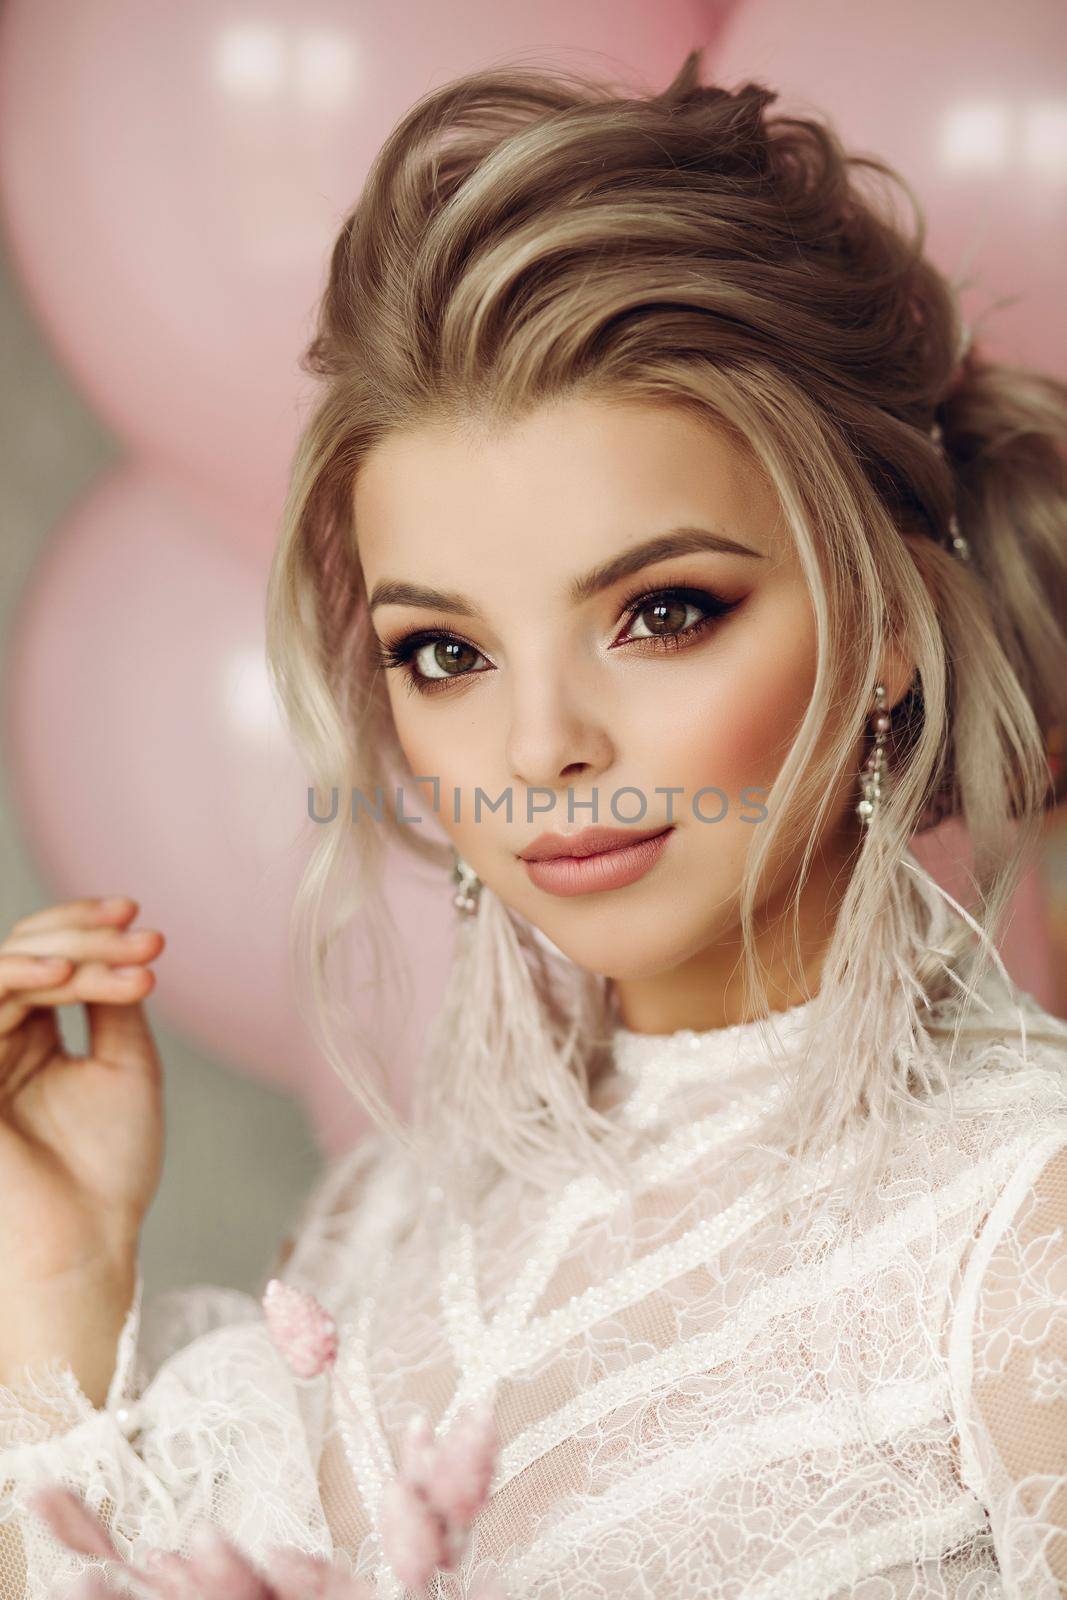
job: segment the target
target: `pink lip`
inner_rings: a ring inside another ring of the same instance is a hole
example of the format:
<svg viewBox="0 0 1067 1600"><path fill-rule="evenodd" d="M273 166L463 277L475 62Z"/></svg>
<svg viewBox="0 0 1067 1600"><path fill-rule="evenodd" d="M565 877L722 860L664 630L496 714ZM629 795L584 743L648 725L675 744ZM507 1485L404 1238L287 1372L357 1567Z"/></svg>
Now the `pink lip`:
<svg viewBox="0 0 1067 1600"><path fill-rule="evenodd" d="M612 828L601 826L590 826L577 833L567 836L555 833L542 834L518 854L525 861L544 861L560 857L584 858L641 842L664 832L663 827L642 830L624 827Z"/></svg>
<svg viewBox="0 0 1067 1600"><path fill-rule="evenodd" d="M645 875L659 858L673 829L671 825L656 833L635 836L632 830L622 833L623 843L614 848L601 846L596 851L582 856L560 855L543 859L523 859L529 878L539 888L562 897L625 887ZM538 845L547 849L554 847L539 839ZM583 839L583 835L576 835L571 844ZM588 829L585 834L593 834L599 830Z"/></svg>

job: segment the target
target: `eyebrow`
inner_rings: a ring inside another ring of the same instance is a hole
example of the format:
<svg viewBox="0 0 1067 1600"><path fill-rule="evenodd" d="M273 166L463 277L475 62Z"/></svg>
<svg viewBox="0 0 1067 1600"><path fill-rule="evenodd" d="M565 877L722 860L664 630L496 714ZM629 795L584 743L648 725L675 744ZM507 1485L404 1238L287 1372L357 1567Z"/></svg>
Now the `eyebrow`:
<svg viewBox="0 0 1067 1600"><path fill-rule="evenodd" d="M695 526L679 526L652 537L595 567L572 582L568 591L571 604L579 604L648 566L674 556L710 551L764 560L764 554L718 532ZM431 610L443 610L473 618L481 617L480 609L462 595L400 580L383 579L375 587L368 603L371 611L385 604L403 604Z"/></svg>

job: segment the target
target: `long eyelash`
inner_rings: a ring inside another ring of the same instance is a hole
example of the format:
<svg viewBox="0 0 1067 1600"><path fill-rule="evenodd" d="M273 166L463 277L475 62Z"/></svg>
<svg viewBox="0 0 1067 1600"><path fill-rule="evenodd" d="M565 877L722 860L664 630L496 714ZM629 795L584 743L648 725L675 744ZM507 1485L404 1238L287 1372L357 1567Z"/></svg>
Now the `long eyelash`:
<svg viewBox="0 0 1067 1600"><path fill-rule="evenodd" d="M625 598L622 605L627 620L631 621L656 600L666 597L682 599L704 607L709 613L712 620L733 610L739 602L726 600L721 596L701 586L676 584L645 590L638 590ZM699 624L691 624L694 629Z"/></svg>
<svg viewBox="0 0 1067 1600"><path fill-rule="evenodd" d="M728 601L721 596L698 585L673 585L634 593L625 601L627 630L637 617L655 601L666 597L679 599L696 605L705 611L705 615L675 634L655 635L633 639L624 639L619 642L641 654L654 654L687 649L697 638L720 621L740 604L740 600Z"/></svg>
<svg viewBox="0 0 1067 1600"><path fill-rule="evenodd" d="M685 647L682 641L688 641L734 609L741 602L729 601L699 585L675 585L633 591L622 603L623 616L628 625L655 601L667 597L693 603L705 609L708 614L674 635L653 636L624 642L662 651ZM405 636L392 645L377 643L376 664L384 670L400 668L407 688L418 693L432 693L451 684L481 674L470 672L435 679L420 675L413 666L413 658L424 645L433 642L455 642L481 653L468 641L446 630L422 630Z"/></svg>
<svg viewBox="0 0 1067 1600"><path fill-rule="evenodd" d="M440 641L450 641L460 643L468 643L455 635L438 630L408 634L392 645L379 642L377 650L377 664L383 668L403 667L407 665L415 654L424 644Z"/></svg>
<svg viewBox="0 0 1067 1600"><path fill-rule="evenodd" d="M422 694L433 693L458 679L478 675L470 673L436 679L421 676L414 668L413 657L425 644L443 641L463 644L472 649L478 649L456 634L441 630L425 630L407 635L391 645L379 643L376 652L376 664L383 669L399 668L406 688L413 692Z"/></svg>

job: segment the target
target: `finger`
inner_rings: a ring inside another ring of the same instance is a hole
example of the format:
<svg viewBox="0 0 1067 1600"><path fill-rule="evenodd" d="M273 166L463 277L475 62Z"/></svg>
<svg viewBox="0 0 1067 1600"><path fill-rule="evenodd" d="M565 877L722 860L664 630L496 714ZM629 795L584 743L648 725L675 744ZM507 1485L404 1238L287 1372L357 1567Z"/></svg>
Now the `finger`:
<svg viewBox="0 0 1067 1600"><path fill-rule="evenodd" d="M29 1010L41 1002L39 996L58 985L69 976L72 966L70 960L17 955L0 956L0 1036L19 1026Z"/></svg>
<svg viewBox="0 0 1067 1600"><path fill-rule="evenodd" d="M0 953L0 998L9 991L40 987L57 976L68 974L73 964L68 958L48 955L14 953Z"/></svg>
<svg viewBox="0 0 1067 1600"><path fill-rule="evenodd" d="M95 1000L85 1003L88 1022L89 1053L99 1059L121 1067L142 1071L148 1068L154 1076L158 1071L158 1057L146 1012L139 996L133 1000L118 1003L108 1000ZM154 973L140 968L141 975L154 983Z"/></svg>
<svg viewBox="0 0 1067 1600"><path fill-rule="evenodd" d="M72 963L66 962L67 977L60 971L54 984L12 990L0 1000L0 1036L10 1033L19 1026L29 1011L37 1007L53 1008L67 1004L90 1003L96 998L127 1005L146 996L154 985L154 974L149 967L139 966L127 968L113 967L100 963L87 964L70 970Z"/></svg>
<svg viewBox="0 0 1067 1600"><path fill-rule="evenodd" d="M126 921L139 910L139 902L127 896L82 898L47 907L30 914L13 924L12 932L33 931L62 927L92 927L102 922L113 924Z"/></svg>
<svg viewBox="0 0 1067 1600"><path fill-rule="evenodd" d="M102 928L93 930L66 928L13 935L0 948L0 956L17 954L67 957L78 963L97 962L111 964L124 964L153 959L160 953L166 942L159 930L141 928L128 930Z"/></svg>
<svg viewBox="0 0 1067 1600"><path fill-rule="evenodd" d="M69 960L48 961L27 956L27 976L16 983L5 978L0 999L33 1006L76 1004L99 998L117 999L143 995L149 991L155 976L152 968L142 963L116 965L104 962L73 963ZM6 958L0 958L0 972L6 972ZM56 975L56 982L45 981L53 971Z"/></svg>

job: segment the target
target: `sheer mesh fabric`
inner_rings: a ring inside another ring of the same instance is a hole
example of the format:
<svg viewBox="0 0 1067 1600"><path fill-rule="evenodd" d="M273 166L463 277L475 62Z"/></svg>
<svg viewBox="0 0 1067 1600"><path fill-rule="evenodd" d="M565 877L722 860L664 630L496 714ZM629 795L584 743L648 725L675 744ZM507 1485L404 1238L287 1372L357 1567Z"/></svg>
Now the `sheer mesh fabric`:
<svg viewBox="0 0 1067 1600"><path fill-rule="evenodd" d="M968 1482L985 1495L991 1507L1001 1566L1011 1594L1067 1593L1067 1152L1057 1131L1037 1140L996 1202L975 1245L964 1279L954 1329L953 1371L960 1396L962 1454Z"/></svg>
<svg viewBox="0 0 1067 1600"><path fill-rule="evenodd" d="M465 1402L492 1393L504 1448L466 1567L440 1580L439 1596L461 1596L476 1574L492 1571L516 1599L835 1597L1049 1600L1067 1590L1067 1028L990 979L988 1001L1003 1010L1005 1043L969 1046L954 1076L952 1118L909 1121L871 1198L854 1206L814 1161L783 1185L747 1138L781 1083L756 1026L655 1037L618 1032L604 1103L638 1138L631 1195L584 1174L549 1195L503 1177L475 1221L462 1224L391 1143L375 1134L334 1164L307 1203L280 1275L315 1294L339 1320L341 1410L322 1379L297 1381L272 1349L254 1298L202 1285L132 1306L107 1404L95 1411L68 1370L42 1369L2 1398L0 1600L24 1600L85 1569L24 1515L25 1490L41 1476L64 1481L109 1514L121 1544L135 1554L152 1544L186 1552L194 1523L209 1516L255 1556L277 1541L340 1556L385 1597L404 1593L380 1560L377 1508L407 1421L417 1407L443 1428ZM776 1018L779 1035L801 1037L810 1006ZM1018 1046L1016 1004L1028 1019L1031 1041Z"/></svg>

